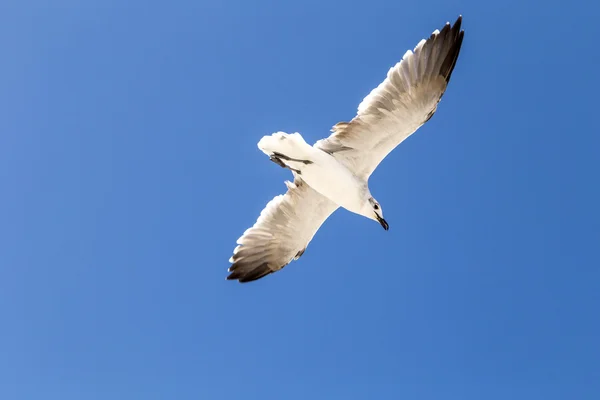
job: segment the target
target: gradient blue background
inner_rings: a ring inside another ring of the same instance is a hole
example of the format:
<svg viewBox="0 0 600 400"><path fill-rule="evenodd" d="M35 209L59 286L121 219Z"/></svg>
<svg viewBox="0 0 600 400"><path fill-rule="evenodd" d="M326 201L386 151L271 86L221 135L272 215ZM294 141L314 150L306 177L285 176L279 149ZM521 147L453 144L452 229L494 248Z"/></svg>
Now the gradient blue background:
<svg viewBox="0 0 600 400"><path fill-rule="evenodd" d="M0 17L0 399L599 399L600 391L600 219L598 98L598 5L591 2L521 1L331 1L278 2L256 1L11 1L2 2ZM434 118L388 157L371 178L371 190L383 206L391 231L340 209L323 226L301 260L260 281L245 285L225 280L229 257L239 236L252 225L267 201L284 190L289 173L273 164L255 147L261 136L279 130L301 132L310 143L326 135L334 123L354 117L357 105L410 47L462 13L466 32L463 48L447 92Z"/></svg>

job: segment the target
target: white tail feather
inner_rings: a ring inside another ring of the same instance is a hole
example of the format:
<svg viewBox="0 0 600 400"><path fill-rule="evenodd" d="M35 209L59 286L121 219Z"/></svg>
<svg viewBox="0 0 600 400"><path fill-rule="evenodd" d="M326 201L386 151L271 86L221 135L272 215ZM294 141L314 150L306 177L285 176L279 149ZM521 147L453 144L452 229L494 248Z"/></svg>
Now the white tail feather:
<svg viewBox="0 0 600 400"><path fill-rule="evenodd" d="M309 159L311 152L313 149L302 137L299 133L288 134L283 132L277 132L268 136L264 136L258 143L258 147L266 154L270 156L276 153L282 154L288 157L299 159Z"/></svg>

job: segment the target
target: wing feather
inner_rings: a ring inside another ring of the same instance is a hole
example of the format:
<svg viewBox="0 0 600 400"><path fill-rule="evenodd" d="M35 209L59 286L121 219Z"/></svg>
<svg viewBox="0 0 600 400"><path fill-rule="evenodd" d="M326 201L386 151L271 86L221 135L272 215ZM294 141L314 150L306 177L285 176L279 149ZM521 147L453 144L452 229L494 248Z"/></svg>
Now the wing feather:
<svg viewBox="0 0 600 400"><path fill-rule="evenodd" d="M338 208L336 204L314 190L297 176L294 183L286 182L288 189L285 195L278 195L269 202L263 210L254 225L248 229L244 233L237 241L238 246L234 250L233 255L229 260L232 264L229 269L230 274L227 279L248 282L259 279L271 273L281 269L292 261L300 257L324 221Z"/></svg>
<svg viewBox="0 0 600 400"><path fill-rule="evenodd" d="M460 30L462 18L460 15L452 27L448 22L441 31L435 30L427 40L421 40L412 51L407 51L400 62L390 69L385 80L360 103L356 117L349 122L341 122L335 125L330 136L317 142L315 146L331 154L362 178L368 178L380 162L398 145L432 117L445 91L460 51L464 33Z"/></svg>

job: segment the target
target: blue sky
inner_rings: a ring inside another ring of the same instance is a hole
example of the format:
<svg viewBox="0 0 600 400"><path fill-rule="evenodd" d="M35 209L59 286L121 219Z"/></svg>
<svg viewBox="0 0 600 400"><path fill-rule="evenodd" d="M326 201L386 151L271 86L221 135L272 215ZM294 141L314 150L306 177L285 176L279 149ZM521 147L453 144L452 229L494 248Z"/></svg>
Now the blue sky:
<svg viewBox="0 0 600 400"><path fill-rule="evenodd" d="M600 7L589 2L517 1L334 1L275 2L259 1L8 1L3 2L0 15L0 184L0 398L5 399L504 399L597 399L600 395L600 264L599 161L597 17ZM309 143L327 135L332 124L352 118L359 103L410 47L459 14L464 16L465 41L447 92L434 117L388 157L370 179L371 191L383 206L391 231L341 209L322 226L301 260L260 281L245 285L224 280L235 240L253 223L266 202L284 190L289 173L270 162L255 145L262 136L278 130L302 133Z"/></svg>

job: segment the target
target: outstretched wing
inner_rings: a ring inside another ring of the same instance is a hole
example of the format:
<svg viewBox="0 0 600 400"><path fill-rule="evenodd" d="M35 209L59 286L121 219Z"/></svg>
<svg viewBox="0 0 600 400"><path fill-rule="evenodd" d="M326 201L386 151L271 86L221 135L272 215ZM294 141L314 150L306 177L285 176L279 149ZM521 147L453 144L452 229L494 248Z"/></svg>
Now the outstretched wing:
<svg viewBox="0 0 600 400"><path fill-rule="evenodd" d="M256 280L281 269L293 260L297 259L302 255L312 238L323 223L339 206L335 203L318 193L297 176L294 183L286 182L288 189L287 194L277 196L266 205L253 227L249 228L237 241L238 246L234 250L233 255L229 260L232 264L229 269L230 274L227 279L245 282Z"/></svg>
<svg viewBox="0 0 600 400"><path fill-rule="evenodd" d="M432 117L445 90L458 57L464 34L460 29L462 19L460 15L452 27L448 22L441 31L435 30L427 40L421 40L412 52L407 51L400 62L390 69L385 80L366 97L359 106L357 116L349 122L342 122L335 125L330 136L317 142L315 146L331 154L359 176L367 179L382 160L398 145Z"/></svg>

